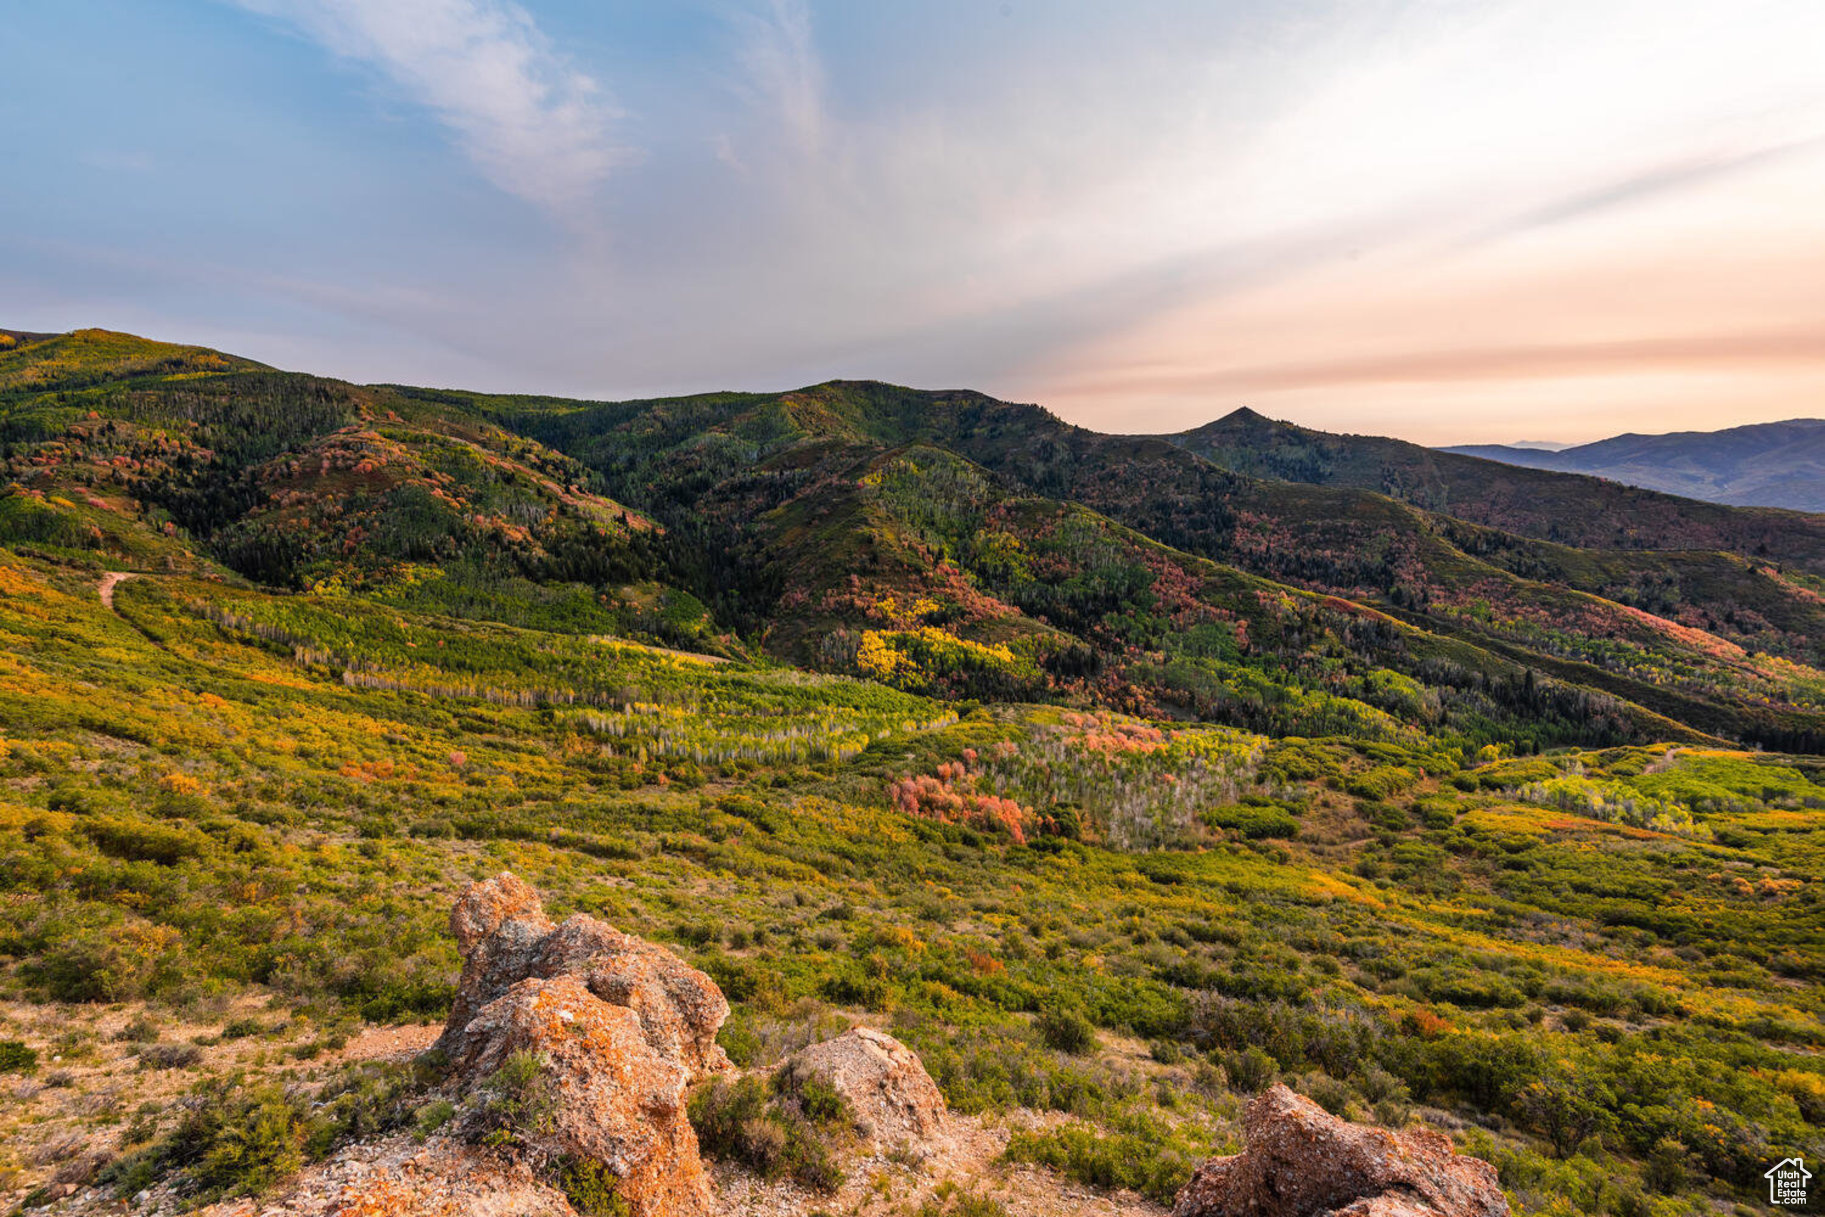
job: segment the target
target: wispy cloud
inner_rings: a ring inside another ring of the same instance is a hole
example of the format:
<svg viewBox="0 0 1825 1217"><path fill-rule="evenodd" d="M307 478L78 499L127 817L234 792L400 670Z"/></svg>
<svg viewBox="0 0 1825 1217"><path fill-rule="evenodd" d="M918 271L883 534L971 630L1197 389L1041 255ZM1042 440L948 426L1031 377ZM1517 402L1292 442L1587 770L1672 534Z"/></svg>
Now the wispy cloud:
<svg viewBox="0 0 1825 1217"><path fill-rule="evenodd" d="M814 45L811 13L803 0L763 0L758 5L733 9L729 17L743 39L740 55L751 102L765 110L780 124L793 151L812 156L822 149L826 126L824 71Z"/></svg>
<svg viewBox="0 0 1825 1217"><path fill-rule="evenodd" d="M242 7L283 20L339 56L371 66L442 121L483 174L500 189L554 212L575 215L613 168L630 158L627 150L616 146L609 133L614 116L595 80L557 53L528 12L509 0L233 0Z"/></svg>
<svg viewBox="0 0 1825 1217"><path fill-rule="evenodd" d="M1487 380L1557 379L1580 376L1764 365L1825 366L1825 352L1816 329L1789 328L1733 333L1715 333L1614 341L1514 344L1503 346L1424 349L1368 357L1187 371L1180 369L1138 369L1098 381L1085 378L1078 388L1128 394L1172 390L1234 394L1290 389L1426 382L1465 382Z"/></svg>
<svg viewBox="0 0 1825 1217"><path fill-rule="evenodd" d="M507 191L538 204L524 217L474 198L440 199L446 176L360 135L371 114L311 96L324 87L247 20L218 20L220 41L191 48L192 28L139 13L104 32L30 4L28 26L65 27L67 72L46 65L1 201L17 213L0 247L28 232L138 252L154 232L176 267L211 258L259 273L248 282L198 278L186 291L236 319L262 299L285 324L330 335L306 366L396 379L467 377L469 384L608 397L865 376L972 387L1049 405L1094 426L1173 431L1247 404L1308 423L1443 439L1582 438L1604 429L1817 412L1825 376L1812 335L1825 332L1825 83L1817 67L1825 5L1813 0L1292 0L1288 3L984 4L977 0L689 0L660 5L557 0L214 0L294 33L318 59L354 69ZM95 282L86 321L159 289L160 274L123 268L24 282L0 248L0 298ZM149 166L122 195L117 172L69 173L69 150L143 149ZM229 193L190 170L200 149L230 149L252 168ZM385 334L395 361L350 364L349 334ZM30 38L0 39L0 75L26 78ZM157 92L136 84L136 64L179 65ZM620 118L592 75L638 113ZM639 164L620 163L638 131Z"/></svg>
<svg viewBox="0 0 1825 1217"><path fill-rule="evenodd" d="M1620 207L1656 199L1761 167L1788 157L1815 152L1825 144L1825 137L1816 137L1730 153L1688 157L1669 164L1651 166L1553 202L1500 225L1481 239L1495 238L1583 219Z"/></svg>

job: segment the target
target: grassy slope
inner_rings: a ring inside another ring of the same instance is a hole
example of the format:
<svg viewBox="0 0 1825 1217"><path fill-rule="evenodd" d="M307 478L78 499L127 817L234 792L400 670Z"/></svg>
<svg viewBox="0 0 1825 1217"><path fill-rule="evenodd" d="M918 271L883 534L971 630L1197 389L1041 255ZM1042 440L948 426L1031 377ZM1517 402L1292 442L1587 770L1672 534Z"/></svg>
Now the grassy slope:
<svg viewBox="0 0 1825 1217"><path fill-rule="evenodd" d="M174 347L101 331L81 331L0 352L0 461L13 484L0 498L0 540L95 568L232 571L270 585L363 591L442 612L639 634L660 641L725 654L737 643L709 621L701 603L661 579L663 537L650 520L582 487L586 470L536 443L457 410L431 409L389 390L285 373L197 348Z"/></svg>
<svg viewBox="0 0 1825 1217"><path fill-rule="evenodd" d="M1464 1144L1494 1156L1528 1211L1593 1211L1678 1142L1684 1176L1672 1212L1715 1194L1745 1196L1759 1155L1809 1149L1803 1113L1819 1094L1821 909L1816 892L1825 787L1776 757L1634 749L1459 768L1429 745L1267 740L1215 727L1180 733L1030 706L979 710L960 721L939 704L874 685L708 663L625 646L165 575L128 580L105 611L87 577L19 558L0 558L7 661L0 669L0 947L15 994L176 1002L203 1020L217 997L262 988L332 1038L340 1019L434 1016L447 1000L453 957L440 920L463 879L509 865L549 892L556 910L586 909L684 950L737 997L727 1043L762 1060L832 1008L881 1012L919 1048L959 1109L1056 1108L1069 1115L1065 1130L1020 1141L1021 1150L1090 1181L1110 1153L1127 1164L1113 1178L1165 1194L1197 1155L1234 1137L1242 1089L1278 1072L1357 1118L1398 1120L1416 1100L1475 1119ZM1542 1079L1601 1093L1609 1158L1554 1159L1526 1087ZM1158 1088L1126 1066L1048 1049L1029 1021L1037 1010L1069 1011L1156 1043ZM1034 810L1021 847L1004 823L889 794L909 774L968 798L994 790ZM1070 807L1079 840L1059 838L1037 809ZM11 1130L23 1146L64 1126Z"/></svg>

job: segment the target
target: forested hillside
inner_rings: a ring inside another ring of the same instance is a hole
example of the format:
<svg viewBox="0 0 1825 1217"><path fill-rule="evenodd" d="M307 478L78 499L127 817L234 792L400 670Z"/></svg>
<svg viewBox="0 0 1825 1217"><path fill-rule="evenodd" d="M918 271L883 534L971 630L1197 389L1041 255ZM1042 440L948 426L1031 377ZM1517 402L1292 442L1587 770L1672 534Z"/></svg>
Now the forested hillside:
<svg viewBox="0 0 1825 1217"><path fill-rule="evenodd" d="M1196 440L1104 436L986 396L840 381L785 393L599 403L345 383L98 330L0 341L0 1086L0 1194L35 1205L57 1199L60 1171L125 1198L162 1179L197 1201L258 1191L351 1138L435 1123L411 1070L344 1061L366 1027L442 1019L457 958L440 922L467 880L509 867L545 893L554 915L581 910L670 945L713 976L735 1006L721 1043L740 1064L770 1063L848 1019L886 1027L918 1049L955 1112L1007 1127L1006 1157L1145 1205L1168 1199L1200 1158L1235 1143L1242 1100L1279 1078L1350 1118L1399 1127L1418 1113L1494 1164L1522 1213L1709 1214L1756 1202L1762 1171L1789 1155L1824 1153L1825 518L1714 507L1555 473L1498 487L1471 457L1406 471L1404 448L1259 428Z"/></svg>
<svg viewBox="0 0 1825 1217"><path fill-rule="evenodd" d="M1026 667L953 673L953 684L989 695L1089 681L1108 705L1298 731L1326 731L1334 716L1386 710L1363 682L1400 675L1423 686L1468 736L1533 747L1552 742L1606 743L1669 735L1666 718L1709 736L1810 751L1824 742L1815 672L1825 655L1825 606L1810 568L1723 549L1578 549L1458 519L1361 489L1304 486L1232 473L1162 440L1100 435L1066 425L1042 410L965 393L925 393L875 384L834 383L770 398L736 395L612 405L454 398L573 455L601 475L606 492L655 515L687 551L699 546L708 585L736 589L725 610L755 628L774 628L788 658L846 669L866 639L904 650L915 630L1007 644ZM1670 535L1730 537L1797 553L1825 554L1825 520L1800 515L1797 537L1778 519L1667 498L1657 508ZM1638 531L1656 516L1608 498L1617 488L1578 478L1590 513L1618 512L1611 529ZM924 600L931 620L909 618L906 607ZM820 652L792 645L814 631ZM1406 714L1423 731L1443 720Z"/></svg>
<svg viewBox="0 0 1825 1217"><path fill-rule="evenodd" d="M1522 535L1575 545L1624 549L1693 550L1723 549L1819 572L1825 563L1825 525L1817 515L1770 508L1735 508L1567 471L1554 452L1533 452L1513 461L1493 461L1447 449L1433 449L1391 438L1331 434L1272 420L1244 408L1200 428L1166 438L1224 467L1260 477L1371 490L1420 506Z"/></svg>

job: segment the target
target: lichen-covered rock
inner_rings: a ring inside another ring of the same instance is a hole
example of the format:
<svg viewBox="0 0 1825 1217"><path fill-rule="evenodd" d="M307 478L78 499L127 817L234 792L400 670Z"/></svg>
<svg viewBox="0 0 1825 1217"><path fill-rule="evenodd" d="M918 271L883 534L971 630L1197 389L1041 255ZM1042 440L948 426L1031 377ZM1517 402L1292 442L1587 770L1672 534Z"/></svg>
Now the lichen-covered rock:
<svg viewBox="0 0 1825 1217"><path fill-rule="evenodd" d="M1246 1146L1242 1154L1205 1161L1176 1197L1172 1217L1508 1217L1509 1209L1493 1167L1477 1158L1456 1154L1448 1138L1427 1129L1397 1134L1340 1120L1281 1084L1251 1101L1244 1118Z"/></svg>
<svg viewBox="0 0 1825 1217"><path fill-rule="evenodd" d="M478 1011L507 991L510 986L531 974L538 947L554 930L534 889L515 876L507 872L469 886L451 911L450 927L465 962L444 1034L436 1046L453 1058L461 1054L461 1033Z"/></svg>
<svg viewBox="0 0 1825 1217"><path fill-rule="evenodd" d="M578 976L523 979L475 1015L462 1039L467 1051L455 1063L460 1076L485 1080L518 1051L535 1054L543 1064L542 1079L551 1103L549 1126L526 1134L531 1146L550 1158L573 1157L600 1161L621 1179L617 1190L637 1216L709 1213L712 1198L694 1135L684 1113L684 1094L693 1070L675 1055L662 1054L650 1044L634 1009L601 1001Z"/></svg>
<svg viewBox="0 0 1825 1217"><path fill-rule="evenodd" d="M465 960L451 1016L437 1044L448 1056L458 1091L474 1093L515 1053L530 1053L541 1062L540 1084L552 1102L550 1117L537 1128L521 1130L521 1145L545 1160L584 1159L603 1164L619 1178L617 1192L635 1217L706 1217L712 1210L711 1191L685 1111L684 1094L691 1081L729 1065L714 1039L730 1008L714 981L670 952L580 914L554 927L531 887L506 872L468 888L453 910L451 925Z"/></svg>
<svg viewBox="0 0 1825 1217"><path fill-rule="evenodd" d="M438 1046L453 1059L468 1054L462 1038L475 1014L522 979L578 975L601 1001L633 1010L648 1041L659 1053L676 1056L690 1068L692 1078L729 1067L728 1059L714 1040L730 1009L715 982L662 947L621 932L596 919L578 913L556 927L544 914L535 891L511 873L473 884L458 901L450 922L465 960L451 1014Z"/></svg>
<svg viewBox="0 0 1825 1217"><path fill-rule="evenodd" d="M579 975L595 995L610 1004L630 1008L638 1017L643 1033L656 1051L684 1061L694 1077L728 1068L730 1061L714 1040L730 1009L716 983L662 947L618 931L593 918L577 914L569 918L539 944L530 975L545 977Z"/></svg>
<svg viewBox="0 0 1825 1217"><path fill-rule="evenodd" d="M867 1027L857 1027L834 1039L812 1045L789 1058L782 1068L797 1074L819 1076L847 1101L861 1134L882 1148L918 1143L942 1132L947 1112L944 1098L917 1054L890 1035Z"/></svg>

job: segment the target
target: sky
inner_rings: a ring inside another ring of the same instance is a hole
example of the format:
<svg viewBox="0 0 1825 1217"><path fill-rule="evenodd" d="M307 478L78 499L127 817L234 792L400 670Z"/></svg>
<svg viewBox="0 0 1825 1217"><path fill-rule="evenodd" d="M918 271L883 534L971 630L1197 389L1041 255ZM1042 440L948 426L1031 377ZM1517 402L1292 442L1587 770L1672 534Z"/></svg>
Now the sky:
<svg viewBox="0 0 1825 1217"><path fill-rule="evenodd" d="M7 0L0 21L0 326L37 331L96 326L218 347L280 366L347 378L610 399L733 388L771 391L843 376L990 392L1108 432L1179 431L1245 406L1309 426L1438 442L1562 441L1825 415L1825 3L1815 0L939 0L812 3L796 0Z"/></svg>

